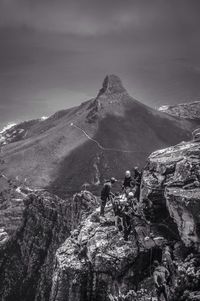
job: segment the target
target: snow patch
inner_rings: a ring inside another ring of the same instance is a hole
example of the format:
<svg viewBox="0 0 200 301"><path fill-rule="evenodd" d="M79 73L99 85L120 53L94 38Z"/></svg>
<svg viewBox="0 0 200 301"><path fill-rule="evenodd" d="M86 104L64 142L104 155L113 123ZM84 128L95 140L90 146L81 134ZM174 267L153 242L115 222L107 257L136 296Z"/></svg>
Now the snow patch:
<svg viewBox="0 0 200 301"><path fill-rule="evenodd" d="M158 108L159 111L164 111L168 109L170 107L168 105L164 105Z"/></svg>
<svg viewBox="0 0 200 301"><path fill-rule="evenodd" d="M39 119L41 119L41 121L43 121L49 118L47 116L43 116Z"/></svg>

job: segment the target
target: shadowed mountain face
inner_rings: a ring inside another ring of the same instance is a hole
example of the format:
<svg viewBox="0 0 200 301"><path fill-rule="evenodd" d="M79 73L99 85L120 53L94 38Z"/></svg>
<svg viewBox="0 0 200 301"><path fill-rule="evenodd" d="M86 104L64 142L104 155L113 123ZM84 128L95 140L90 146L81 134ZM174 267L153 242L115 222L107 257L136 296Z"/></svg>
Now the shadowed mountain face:
<svg viewBox="0 0 200 301"><path fill-rule="evenodd" d="M69 193L77 191L86 182L90 184L92 190L98 190L100 184L104 179L113 175L121 179L125 169L131 169L135 165L144 166L146 158L152 151L191 138L190 131L196 127L195 121L179 120L181 119L157 111L142 104L130 97L117 76L109 75L105 79L97 97L86 102L77 107L58 112L44 121L35 123L27 129L26 134L17 141L3 146L1 154L1 169L7 176L18 177L23 183L24 179L30 187L46 187L62 197Z"/></svg>

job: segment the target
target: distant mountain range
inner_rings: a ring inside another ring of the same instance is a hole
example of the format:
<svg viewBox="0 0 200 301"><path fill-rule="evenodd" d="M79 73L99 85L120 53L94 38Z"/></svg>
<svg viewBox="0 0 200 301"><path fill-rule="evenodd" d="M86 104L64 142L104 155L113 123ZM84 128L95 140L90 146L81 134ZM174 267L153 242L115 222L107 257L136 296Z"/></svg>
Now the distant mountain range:
<svg viewBox="0 0 200 301"><path fill-rule="evenodd" d="M200 120L200 101L195 101L197 102L178 104L179 105L161 106L159 109L159 111L166 113L170 115L175 116L186 119L196 120Z"/></svg>
<svg viewBox="0 0 200 301"><path fill-rule="evenodd" d="M44 120L38 119L25 122L12 127L2 133L0 137L1 155L0 172L11 178L17 177L20 181L32 188L45 188L63 197L79 190L83 184L88 183L91 190L98 190L103 180L112 176L122 178L126 169L131 169L136 165L143 167L148 155L153 151L191 138L191 131L199 125L199 119L187 120L158 111L147 106L132 98L124 88L120 79L114 75L109 75L104 79L102 87L96 97L81 104L80 106L58 112Z"/></svg>

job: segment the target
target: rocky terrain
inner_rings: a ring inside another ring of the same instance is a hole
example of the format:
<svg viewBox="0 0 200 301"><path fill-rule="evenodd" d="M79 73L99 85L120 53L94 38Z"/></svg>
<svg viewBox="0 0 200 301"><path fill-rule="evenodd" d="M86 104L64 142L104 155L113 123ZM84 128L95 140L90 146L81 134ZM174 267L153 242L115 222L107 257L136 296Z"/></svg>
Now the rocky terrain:
<svg viewBox="0 0 200 301"><path fill-rule="evenodd" d="M200 119L200 101L195 101L197 102L178 104L179 105L161 106L159 109L159 111L166 113L170 115L175 116L186 119L196 120L199 121Z"/></svg>
<svg viewBox="0 0 200 301"><path fill-rule="evenodd" d="M43 121L43 119L35 119L37 120L32 120L23 122L18 124L12 124L4 129L0 132L0 147L4 146L4 145L12 143L25 139L28 134L29 129L33 127L35 125Z"/></svg>
<svg viewBox="0 0 200 301"><path fill-rule="evenodd" d="M81 104L80 106L58 112L43 121L39 120L23 123L11 128L3 134L0 157L0 171L10 178L19 177L20 181L26 183L31 189L44 188L63 198L79 191L84 183L90 184L90 190L96 193L100 191L100 183L114 174L119 178L123 177L124 170L137 165L142 167L147 157L152 151L169 146L190 138L192 129L196 128L196 120L188 121L159 112L139 102L131 97L123 86L121 80L115 75L109 75L105 79L99 93L92 99Z"/></svg>
<svg viewBox="0 0 200 301"><path fill-rule="evenodd" d="M6 235L5 231L1 230L0 235L0 300L49 300L52 278L54 257L58 246L70 235L70 231L79 225L80 220L86 215L90 213L92 208L96 206L96 199L86 194L77 194L71 202L64 201L55 196L53 196L46 192L36 192L30 194L24 201L25 208L23 215L23 221L21 226L17 232L9 239Z"/></svg>
<svg viewBox="0 0 200 301"><path fill-rule="evenodd" d="M12 235L21 223L24 207L23 200L25 196L29 193L30 193L30 189L25 185L18 180L16 179L9 179L3 174L1 174L0 177L0 228L4 228L7 233Z"/></svg>
<svg viewBox="0 0 200 301"><path fill-rule="evenodd" d="M199 201L200 191L200 146L199 142L194 141L188 142L181 143L173 147L155 152L150 157L143 175L143 179L141 191L142 191L142 199L150 199L155 206L158 206L158 211L160 211L159 206L165 204L170 215L176 223L179 234L182 240L186 246L192 246L198 250L199 250L199 238L200 232L199 223L200 205ZM152 192L151 188L154 188Z"/></svg>
<svg viewBox="0 0 200 301"><path fill-rule="evenodd" d="M38 192L30 195L24 200L25 207L22 225L11 239L6 239L0 247L0 299L8 301L46 300L57 301L79 301L83 300L87 301L128 300L133 300L137 301L148 300L155 295L152 277L154 259L161 260L165 251L166 244L170 246L174 270L169 293L171 301L186 300L199 300L200 294L200 258L199 254L200 238L199 216L200 212L200 141L194 140L154 152L149 157L142 176L140 199L139 205L143 216L142 222L133 217L132 222L132 230L127 242L124 238L123 233L116 228L111 204L107 205L104 219L99 216L99 206L96 198L86 191L75 195L72 200L65 201L47 192Z"/></svg>

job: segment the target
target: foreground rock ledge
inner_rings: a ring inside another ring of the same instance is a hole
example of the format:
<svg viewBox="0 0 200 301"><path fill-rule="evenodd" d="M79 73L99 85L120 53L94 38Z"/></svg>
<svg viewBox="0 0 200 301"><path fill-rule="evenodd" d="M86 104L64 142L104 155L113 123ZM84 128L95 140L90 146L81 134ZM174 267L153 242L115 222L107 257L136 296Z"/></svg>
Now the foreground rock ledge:
<svg viewBox="0 0 200 301"><path fill-rule="evenodd" d="M155 207L157 207L158 213L162 217L163 209L166 208L178 229L180 237L187 247L194 247L198 250L200 250L200 172L200 142L183 142L175 146L155 152L150 156L146 167L144 171L141 190L141 200L150 199Z"/></svg>
<svg viewBox="0 0 200 301"><path fill-rule="evenodd" d="M123 235L114 225L114 217L111 208L108 208L104 219L99 218L99 209L89 216L81 225L79 230L75 231L73 236L67 239L64 244L60 247L56 253L56 263L54 269L53 283L50 301L62 301L66 300L70 301L89 300L108 300L108 294L117 294L119 288L126 287L127 290L135 289L139 283L145 276L149 276L149 267L151 256L160 255L161 251L159 247L162 242L151 239L145 240L145 235L149 234L149 226L143 227L143 231L140 236L138 241L133 234L129 236L129 241L124 241Z"/></svg>

